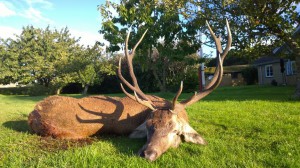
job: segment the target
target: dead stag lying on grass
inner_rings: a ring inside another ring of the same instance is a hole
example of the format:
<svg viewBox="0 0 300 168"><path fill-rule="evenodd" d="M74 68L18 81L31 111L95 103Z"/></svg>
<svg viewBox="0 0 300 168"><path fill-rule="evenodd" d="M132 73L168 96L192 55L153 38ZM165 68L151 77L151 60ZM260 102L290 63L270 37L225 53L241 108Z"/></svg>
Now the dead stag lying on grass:
<svg viewBox="0 0 300 168"><path fill-rule="evenodd" d="M204 91L197 93L190 98L177 103L177 100L182 91L183 83L181 82L180 88L172 102L166 100L155 96L145 94L141 91L134 73L132 62L136 49L146 33L146 31L129 54L128 49L128 42L130 33L128 33L125 43L125 54L130 74L133 84L131 84L121 75L121 58L119 64L118 75L124 85L133 91L134 95L129 94L124 88L121 83L122 90L128 97L123 98L99 96L92 96L79 99L59 96L51 96L38 103L32 113L30 113L28 121L31 129L36 133L42 136L51 136L55 138L70 139L79 139L88 137L92 135L105 133L122 134L128 134L132 138L140 138L147 137L147 143L138 151L139 155L151 161L155 160L170 147L177 147L182 141L200 144L206 144L205 140L188 124L188 117L185 108L186 107L200 100L209 94L218 87L222 79L223 71L223 61L231 46L231 33L227 19L226 22L228 37L227 45L224 51L222 49L220 38L215 35L207 22L207 25L216 45L218 62L216 68L213 79L204 89Z"/></svg>

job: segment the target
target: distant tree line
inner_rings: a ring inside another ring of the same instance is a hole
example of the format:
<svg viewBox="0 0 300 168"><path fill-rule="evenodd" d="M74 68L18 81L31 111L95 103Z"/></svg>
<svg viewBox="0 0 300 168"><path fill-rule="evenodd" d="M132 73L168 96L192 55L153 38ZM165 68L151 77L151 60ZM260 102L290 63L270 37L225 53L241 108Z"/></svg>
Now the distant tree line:
<svg viewBox="0 0 300 168"><path fill-rule="evenodd" d="M36 28L32 26L23 27L21 35L16 35L15 38L1 39L0 46L0 71L0 84L18 83L20 85L33 85L42 86L48 89L50 94L60 94L61 90L70 83L81 83L83 90L83 94L87 94L88 87L93 85L96 83L100 84L103 80L104 76L114 75L116 67L109 59L106 59L102 51L100 44L97 43L93 46L86 47L79 45L78 40L72 37L67 28L60 30L52 30L48 27L44 29Z"/></svg>
<svg viewBox="0 0 300 168"><path fill-rule="evenodd" d="M0 77L0 83L5 84L16 83L27 86L18 92L16 89L11 89L12 91L25 94L37 95L44 94L77 93L87 94L100 93L114 93L121 92L118 78L116 73L119 57L123 57L123 54L114 54L110 53L110 56L104 52L100 43L96 43L92 46L83 46L78 43L79 40L72 37L67 28L60 30L53 30L48 27L44 29L28 26L23 28L22 33L13 38L1 39L0 46L0 68L1 72ZM189 62L197 62L197 56L192 54L187 56L184 61L175 61L170 63L166 79L166 83L170 91L176 90L181 80L185 78L187 88L194 90L197 86L197 68ZM154 75L142 65L138 62L134 62L134 67L138 80L139 78L141 88L146 92L155 92L160 90L158 85L154 79ZM123 61L123 68L124 76L130 79L127 72L127 66L126 61Z"/></svg>

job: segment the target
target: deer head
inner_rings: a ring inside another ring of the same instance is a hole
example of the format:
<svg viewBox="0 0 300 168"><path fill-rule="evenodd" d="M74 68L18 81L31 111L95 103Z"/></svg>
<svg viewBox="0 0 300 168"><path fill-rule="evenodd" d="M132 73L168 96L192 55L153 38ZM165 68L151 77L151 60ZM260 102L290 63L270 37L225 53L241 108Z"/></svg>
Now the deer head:
<svg viewBox="0 0 300 168"><path fill-rule="evenodd" d="M121 69L121 58L119 62L118 75L122 82L125 85L135 93L132 95L126 91L122 84L121 85L122 90L127 96L141 104L151 109L152 111L151 115L146 120L143 124L138 127L131 133L130 138L136 138L147 137L147 143L139 150L138 154L143 157L151 161L154 161L170 147L176 147L183 141L204 145L206 142L189 124L185 108L186 107L200 100L209 94L218 87L222 79L223 71L223 61L225 57L230 49L232 38L228 22L226 19L226 24L228 35L227 45L224 51L222 49L220 37L216 37L207 21L206 23L211 34L215 42L217 50L217 58L218 62L216 68L213 79L211 81L204 89L204 91L195 94L189 98L178 103L177 100L181 93L183 88L183 83L182 81L178 91L172 102L166 101L167 100L156 102L150 100L141 90L139 86L133 70L132 61L137 47L145 35L147 30L142 36L129 54L128 49L128 42L130 31L127 35L125 43L125 55L127 60L129 71L133 84L131 84L122 76Z"/></svg>

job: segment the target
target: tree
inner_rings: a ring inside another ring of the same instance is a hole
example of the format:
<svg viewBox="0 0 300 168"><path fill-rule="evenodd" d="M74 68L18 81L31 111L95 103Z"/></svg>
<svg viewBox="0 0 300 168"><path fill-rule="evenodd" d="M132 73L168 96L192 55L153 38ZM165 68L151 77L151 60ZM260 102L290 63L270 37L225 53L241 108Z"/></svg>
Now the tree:
<svg viewBox="0 0 300 168"><path fill-rule="evenodd" d="M17 68L17 63L15 55L11 56L10 55L8 51L10 46L8 44L9 39L5 40L4 39L0 39L0 72L1 70L0 77L0 83L3 84L15 83L16 81L17 76L18 76L16 72L17 71L16 66Z"/></svg>
<svg viewBox="0 0 300 168"><path fill-rule="evenodd" d="M116 68L113 64L109 62L109 60L104 57L102 49L98 42L92 47L88 47L82 50L81 56L74 59L73 65L78 77L78 82L82 84L83 90L82 94L87 94L88 88L96 83L97 84L101 84L104 78L104 75L115 75Z"/></svg>
<svg viewBox="0 0 300 168"><path fill-rule="evenodd" d="M299 14L296 10L296 6L300 1L298 0L275 0L271 1L267 0L248 0L228 1L224 3L224 1L208 0L202 0L198 5L202 6L202 11L196 20L201 20L204 18L209 18L212 20L214 27L218 27L218 25L225 17L229 19L233 32L233 46L242 52L247 52L252 51L252 57L259 57L265 55L271 54L270 50L265 53L261 53L260 47L254 48L256 46L268 46L271 50L285 43L292 51L296 60L297 67L300 68L300 44L298 39L293 37L293 33L295 29L299 24L300 18ZM300 73L297 73L297 88L295 94L296 96L300 97Z"/></svg>
<svg viewBox="0 0 300 168"><path fill-rule="evenodd" d="M6 49L3 55L1 53L3 69L5 69L5 74L1 75L1 79L9 78L14 82L18 82L21 84L37 83L55 89L57 94L59 94L62 88L69 83L75 81L73 68L69 64L77 55L79 49L80 52L81 48L77 43L79 39L72 38L67 28L61 29L60 31L56 30L52 30L48 27L45 29L34 28L33 26L23 27L22 33L14 39L8 39L3 42Z"/></svg>
<svg viewBox="0 0 300 168"><path fill-rule="evenodd" d="M169 69L171 61L176 61L183 60L184 56L194 53L200 46L200 42L196 37L198 25L190 22L194 16L189 13L186 9L190 9L189 5L189 1L151 1L147 0L137 1L133 0L125 1L122 0L119 4L108 1L99 7L101 13L103 18L102 27L100 32L104 34L104 38L110 42L108 50L112 52L117 51L121 48L121 45L124 41L126 30L131 26L132 36L128 46L132 46L147 28L149 33L148 33L139 47L139 51L137 53L137 62L141 63L144 69L150 69L154 76L160 89L162 92L166 91L167 79L170 73ZM118 15L114 17L112 10L116 11ZM154 55L153 52L159 53ZM158 41L158 39L162 39L162 41ZM138 55L144 55L141 57Z"/></svg>

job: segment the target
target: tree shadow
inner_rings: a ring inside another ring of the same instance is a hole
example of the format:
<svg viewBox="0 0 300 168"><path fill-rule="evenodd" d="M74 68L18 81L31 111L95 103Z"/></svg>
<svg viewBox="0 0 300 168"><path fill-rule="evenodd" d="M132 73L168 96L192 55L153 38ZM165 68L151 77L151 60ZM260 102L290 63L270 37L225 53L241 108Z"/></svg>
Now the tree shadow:
<svg viewBox="0 0 300 168"><path fill-rule="evenodd" d="M98 97L94 96L96 97L90 97L92 98L101 100L101 102L107 102L114 105L115 109L112 113L108 113L104 112L105 108L99 111L90 110L91 107L85 107L79 103L78 104L80 111L90 115L93 115L95 117L88 119L76 114L76 119L79 123L84 124L88 124L97 123L102 125L102 126L95 135L103 134L107 134L105 133L111 134L126 135L131 133L134 129L145 121L145 119L149 114L150 110L146 109L136 114L131 115L129 112L126 117L127 118L120 119L124 112L124 105L121 101L113 99L113 98L105 96L103 97Z"/></svg>
<svg viewBox="0 0 300 168"><path fill-rule="evenodd" d="M109 142L117 151L123 155L130 156L132 157L137 156L139 149L143 147L143 146L146 142L146 138L128 138L130 137L123 135L107 134L103 134L101 135L97 135L95 138L99 141Z"/></svg>
<svg viewBox="0 0 300 168"><path fill-rule="evenodd" d="M28 126L27 120L17 120L15 121L8 121L4 123L3 124L4 127L14 130L18 132L27 133L31 132L30 131L29 124Z"/></svg>

